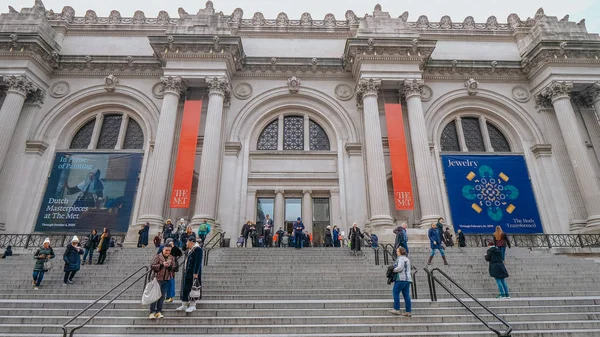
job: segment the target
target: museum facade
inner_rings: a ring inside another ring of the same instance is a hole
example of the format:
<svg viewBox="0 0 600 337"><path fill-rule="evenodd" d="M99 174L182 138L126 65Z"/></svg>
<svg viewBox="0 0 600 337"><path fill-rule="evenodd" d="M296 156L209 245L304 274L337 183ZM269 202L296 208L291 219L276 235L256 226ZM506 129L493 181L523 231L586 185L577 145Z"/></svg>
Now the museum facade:
<svg viewBox="0 0 600 337"><path fill-rule="evenodd" d="M234 239L245 221L262 222L269 213L278 227L289 228L299 216L317 241L328 224L346 230L354 223L389 240L393 228L404 221L415 228L427 228L441 216L448 225L475 233L501 225L510 233L600 233L600 36L587 32L584 19L578 23L548 15L541 9L526 21L513 14L502 24L494 16L479 24L471 17L456 22L446 15L439 21L387 13L377 4L373 12L359 17L350 9L342 19L330 14L319 20L304 12L299 20L282 13L268 20L259 11L249 17L239 8L230 15L217 11L210 0L196 14L180 8L177 16L161 11L156 18L137 10L131 18L114 11L102 18L91 9L81 16L68 6L55 13L37 0L32 7L0 14L0 192L0 230L11 233L87 231L104 227L136 237L140 224L150 223L153 234L166 219L182 219L196 227L205 220Z"/></svg>

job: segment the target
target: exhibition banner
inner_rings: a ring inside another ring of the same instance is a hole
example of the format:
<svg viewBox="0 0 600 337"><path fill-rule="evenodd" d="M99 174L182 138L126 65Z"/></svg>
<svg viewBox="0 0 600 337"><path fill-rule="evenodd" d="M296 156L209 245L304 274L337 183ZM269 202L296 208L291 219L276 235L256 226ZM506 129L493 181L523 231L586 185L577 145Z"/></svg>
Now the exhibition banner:
<svg viewBox="0 0 600 337"><path fill-rule="evenodd" d="M455 230L461 229L465 234L484 234L493 233L496 226L500 226L506 233L519 234L543 233L543 229L540 219L526 164L523 156L513 155L443 155L442 160L445 176L447 191L451 210L452 220Z"/></svg>
<svg viewBox="0 0 600 337"><path fill-rule="evenodd" d="M188 208L190 204L191 191L196 153L197 142L202 106L202 100L186 100L184 104L184 109L176 163L170 205L171 208Z"/></svg>
<svg viewBox="0 0 600 337"><path fill-rule="evenodd" d="M143 154L139 153L57 152L52 167L39 213L35 231L40 232L85 232L95 228L99 233L104 226L115 232L127 232L134 204Z"/></svg>
<svg viewBox="0 0 600 337"><path fill-rule="evenodd" d="M396 210L413 210L414 206L411 180L410 176L407 147L401 105L397 104L385 103L385 110L390 156L395 205Z"/></svg>

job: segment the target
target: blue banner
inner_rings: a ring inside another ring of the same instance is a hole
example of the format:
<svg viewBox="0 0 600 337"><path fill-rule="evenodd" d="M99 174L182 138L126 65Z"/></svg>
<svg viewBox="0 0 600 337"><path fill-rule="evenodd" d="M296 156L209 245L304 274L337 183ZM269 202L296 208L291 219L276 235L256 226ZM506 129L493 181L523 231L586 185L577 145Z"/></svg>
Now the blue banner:
<svg viewBox="0 0 600 337"><path fill-rule="evenodd" d="M105 226L113 232L127 232L134 204L143 155L139 153L102 153L96 152L82 153L58 152L55 157L40 210L35 230L39 232L85 232L95 228L100 233Z"/></svg>
<svg viewBox="0 0 600 337"><path fill-rule="evenodd" d="M451 212L452 220L455 230L461 229L465 234L484 234L493 233L496 226L501 226L504 232L516 234L543 233L543 230L525 161L522 156L502 155L443 155L442 160Z"/></svg>

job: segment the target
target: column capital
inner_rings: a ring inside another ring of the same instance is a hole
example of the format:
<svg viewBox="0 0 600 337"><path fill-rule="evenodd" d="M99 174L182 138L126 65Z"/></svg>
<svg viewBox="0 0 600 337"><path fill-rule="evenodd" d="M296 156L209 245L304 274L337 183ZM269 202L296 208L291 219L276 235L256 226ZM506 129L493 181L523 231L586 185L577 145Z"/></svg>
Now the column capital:
<svg viewBox="0 0 600 337"><path fill-rule="evenodd" d="M407 99L413 96L418 96L420 100L420 98L422 94L422 89L424 85L424 80L413 79L411 80L405 80L403 84L403 87L399 90L400 96L405 98L406 99Z"/></svg>
<svg viewBox="0 0 600 337"><path fill-rule="evenodd" d="M357 103L362 105L363 98L370 95L373 95L377 97L378 93L381 88L381 79L373 78L361 78L355 88Z"/></svg>
<svg viewBox="0 0 600 337"><path fill-rule="evenodd" d="M285 193L285 191L280 189L276 190L273 192L277 195L281 194L282 195L286 194Z"/></svg>
<svg viewBox="0 0 600 337"><path fill-rule="evenodd" d="M43 105L46 94L46 92L45 91L41 89L37 89L28 95L25 101L25 104L39 105L39 106Z"/></svg>
<svg viewBox="0 0 600 337"><path fill-rule="evenodd" d="M223 77L214 77L206 80L209 88L209 95L219 95L223 97L226 104L230 100L231 92L229 81Z"/></svg>
<svg viewBox="0 0 600 337"><path fill-rule="evenodd" d="M186 89L186 85L182 78L178 76L167 76L169 77L165 77L161 78L161 81L164 87L164 93L171 93L177 95L178 97L183 93L184 93Z"/></svg>
<svg viewBox="0 0 600 337"><path fill-rule="evenodd" d="M599 101L600 101L600 81L594 83L589 87L585 91L583 95L584 95L586 102L588 102L592 104L594 104Z"/></svg>
<svg viewBox="0 0 600 337"><path fill-rule="evenodd" d="M25 97L38 89L34 84L34 83L24 76L19 76L11 75L11 76L3 78L3 82L7 87L7 92L13 92L21 95Z"/></svg>
<svg viewBox="0 0 600 337"><path fill-rule="evenodd" d="M559 99L570 99L571 92L573 88L573 82L567 81L554 81L542 90L537 96L542 96L546 101L546 105L548 100L552 103ZM536 96L536 103L538 102L538 98ZM543 98L539 101L543 103Z"/></svg>
<svg viewBox="0 0 600 337"><path fill-rule="evenodd" d="M308 194L312 194L312 190L304 190L301 192L305 195Z"/></svg>

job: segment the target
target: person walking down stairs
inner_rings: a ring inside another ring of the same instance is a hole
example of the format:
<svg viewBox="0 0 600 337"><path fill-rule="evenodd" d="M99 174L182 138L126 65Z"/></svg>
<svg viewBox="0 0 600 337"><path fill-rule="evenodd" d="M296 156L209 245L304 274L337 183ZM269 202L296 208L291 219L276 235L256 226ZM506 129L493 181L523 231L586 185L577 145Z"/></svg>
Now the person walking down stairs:
<svg viewBox="0 0 600 337"><path fill-rule="evenodd" d="M488 250L485 256L485 260L489 262L489 272L490 276L494 278L497 284L499 290L499 294L496 298L510 298L508 286L505 279L509 277L509 275L503 262L502 254L499 248L495 246L494 242L488 242Z"/></svg>
<svg viewBox="0 0 600 337"><path fill-rule="evenodd" d="M445 255L445 252L442 245L441 238L438 231L436 223L432 223L431 227L428 232L428 236L430 243L431 253L427 263L430 266L435 255L435 250L438 250L440 253L444 262L444 265L448 265Z"/></svg>
<svg viewBox="0 0 600 337"><path fill-rule="evenodd" d="M109 249L111 240L110 232L108 228L104 228L100 240L100 245L98 246L99 256L97 263L97 264L101 265L105 262L108 249Z"/></svg>
<svg viewBox="0 0 600 337"><path fill-rule="evenodd" d="M181 306L176 309L178 311L184 311L190 313L196 310L196 299L190 298L190 293L194 285L201 285L201 279L203 251L199 244L197 243L195 238L190 238L187 242L187 249L184 262L182 264L184 268L182 274L182 284L180 296L181 301L183 302Z"/></svg>
<svg viewBox="0 0 600 337"><path fill-rule="evenodd" d="M143 248L147 246L148 245L149 235L150 224L147 221L145 224L141 226L140 230L138 231L139 237L137 247L139 248Z"/></svg>
<svg viewBox="0 0 600 337"><path fill-rule="evenodd" d="M410 295L410 288L412 283L411 266L409 258L408 260L406 249L400 247L396 250L398 257L394 265L393 271L395 275L395 279L393 289L394 308L388 311L391 313L397 315L402 315L406 317L412 317L412 305ZM405 313L400 312L400 294L401 292L405 302Z"/></svg>
<svg viewBox="0 0 600 337"><path fill-rule="evenodd" d="M64 268L64 273L63 285L74 284L73 279L76 273L80 270L81 262L81 257L79 256L83 254L83 249L79 245L79 240L77 236L74 236L72 239L71 244L67 246L63 256L63 259L65 263Z"/></svg>
<svg viewBox="0 0 600 337"><path fill-rule="evenodd" d="M151 266L152 271L156 272L156 278L160 286L161 296L157 301L151 304L149 319L159 319L164 317L162 313L163 309L163 305L170 286L170 281L174 279L174 275L178 270L177 260L171 255L172 246L164 246L161 253L157 254L153 259Z"/></svg>
<svg viewBox="0 0 600 337"><path fill-rule="evenodd" d="M45 270L45 263L56 257L50 244L50 239L46 238L43 243L43 246L36 251L34 255L34 259L36 260L33 271L33 281L34 289L38 290L44 277L44 273L49 270Z"/></svg>
<svg viewBox="0 0 600 337"><path fill-rule="evenodd" d="M356 256L356 253L361 251L361 247L362 239L364 239L364 235L363 235L358 227L357 223L353 223L353 227L350 230L349 234L349 238L351 246L351 249Z"/></svg>

